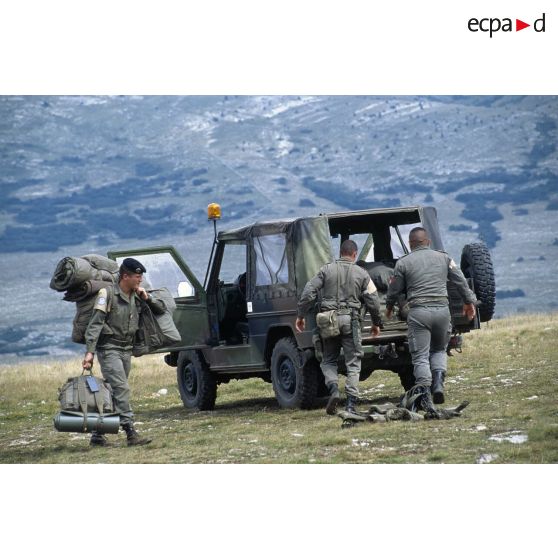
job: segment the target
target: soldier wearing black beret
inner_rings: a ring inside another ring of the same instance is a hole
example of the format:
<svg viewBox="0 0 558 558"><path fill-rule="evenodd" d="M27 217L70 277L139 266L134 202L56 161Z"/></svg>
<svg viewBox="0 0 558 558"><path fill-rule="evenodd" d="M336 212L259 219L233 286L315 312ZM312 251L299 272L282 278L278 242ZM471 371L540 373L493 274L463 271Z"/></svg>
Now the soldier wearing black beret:
<svg viewBox="0 0 558 558"><path fill-rule="evenodd" d="M120 269L120 275L124 272L126 273L141 274L146 273L146 269L141 262L133 258L125 258L122 263Z"/></svg>
<svg viewBox="0 0 558 558"><path fill-rule="evenodd" d="M103 377L112 386L115 409L120 415L120 423L127 436L128 446L148 444L151 440L140 437L134 427L132 410L130 404L130 391L128 383L134 337L138 329L141 310L140 299L146 302L154 314L164 314L164 303L154 300L140 284L146 269L141 262L133 258L125 258L120 265L118 284L99 290L95 303L93 312L85 333L87 351L83 363L84 368L91 369L96 353ZM91 439L91 446L104 446L108 444L106 436L94 432Z"/></svg>

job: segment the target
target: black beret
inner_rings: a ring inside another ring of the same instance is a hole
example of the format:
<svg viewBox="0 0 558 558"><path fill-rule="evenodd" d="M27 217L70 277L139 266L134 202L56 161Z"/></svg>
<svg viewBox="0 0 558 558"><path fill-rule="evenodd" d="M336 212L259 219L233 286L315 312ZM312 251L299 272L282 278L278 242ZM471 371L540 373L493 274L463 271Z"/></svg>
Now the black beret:
<svg viewBox="0 0 558 558"><path fill-rule="evenodd" d="M146 269L141 262L133 258L125 258L120 266L127 271L134 273L145 273Z"/></svg>

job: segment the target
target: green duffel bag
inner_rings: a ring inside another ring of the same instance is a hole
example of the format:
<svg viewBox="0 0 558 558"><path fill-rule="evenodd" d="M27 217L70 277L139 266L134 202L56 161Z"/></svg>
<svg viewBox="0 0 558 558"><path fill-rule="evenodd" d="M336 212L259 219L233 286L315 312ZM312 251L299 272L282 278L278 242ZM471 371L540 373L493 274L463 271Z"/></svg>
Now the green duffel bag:
<svg viewBox="0 0 558 558"><path fill-rule="evenodd" d="M59 400L62 411L69 411L86 413L89 412L97 412L100 414L109 414L114 412L114 408L112 388L109 384L100 378L87 374L81 374L83 375L71 378L59 389Z"/></svg>
<svg viewBox="0 0 558 558"><path fill-rule="evenodd" d="M118 431L119 417L114 412L114 407L112 387L103 380L90 374L85 374L85 368L82 375L68 379L66 383L59 389L59 399L61 411L54 419L55 428L60 431L90 432L98 429L104 433Z"/></svg>
<svg viewBox="0 0 558 558"><path fill-rule="evenodd" d="M171 347L181 342L181 336L175 325L173 318L173 313L176 308L176 304L172 295L166 288L150 289L147 291L155 300L159 300L163 302L165 309L164 313L160 314L153 313L146 302L141 301L142 307L139 320L139 328L135 336L132 352L133 355L137 357L154 352L164 347Z"/></svg>

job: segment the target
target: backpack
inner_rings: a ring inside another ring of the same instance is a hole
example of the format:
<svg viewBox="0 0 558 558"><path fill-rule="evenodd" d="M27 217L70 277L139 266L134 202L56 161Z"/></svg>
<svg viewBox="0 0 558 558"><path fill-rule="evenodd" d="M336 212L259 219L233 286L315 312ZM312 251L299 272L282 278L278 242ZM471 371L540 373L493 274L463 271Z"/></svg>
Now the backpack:
<svg viewBox="0 0 558 558"><path fill-rule="evenodd" d="M72 334L72 341L76 343L85 344L85 333L93 312L94 305L98 295L98 291L96 293L82 300L76 301L76 313L73 321ZM112 301L113 289L108 285L104 287L107 292L107 311L110 312Z"/></svg>

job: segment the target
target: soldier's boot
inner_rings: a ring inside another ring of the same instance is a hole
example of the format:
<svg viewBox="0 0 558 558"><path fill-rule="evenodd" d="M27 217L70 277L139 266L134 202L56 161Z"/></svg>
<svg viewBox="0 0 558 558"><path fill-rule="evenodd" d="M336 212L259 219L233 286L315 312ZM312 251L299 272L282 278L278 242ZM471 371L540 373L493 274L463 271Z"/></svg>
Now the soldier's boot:
<svg viewBox="0 0 558 558"><path fill-rule="evenodd" d="M126 432L127 440L127 446L139 446L149 444L153 440L149 439L140 437L137 431L134 429L133 424L126 424L121 428Z"/></svg>
<svg viewBox="0 0 558 558"><path fill-rule="evenodd" d="M338 388L338 384L333 383L328 385L328 388L330 395L329 399L326 406L326 413L329 415L334 415L336 411L337 406L339 403L341 398L340 393Z"/></svg>
<svg viewBox="0 0 558 558"><path fill-rule="evenodd" d="M349 395L347 395L346 406L346 411L350 413L356 413L356 409L357 397Z"/></svg>
<svg viewBox="0 0 558 558"><path fill-rule="evenodd" d="M95 447L105 447L110 445L107 439L104 435L100 434L97 432L92 432L92 435L90 441L90 446Z"/></svg>
<svg viewBox="0 0 558 558"><path fill-rule="evenodd" d="M420 398L420 407L425 413L425 419L437 419L442 418L440 414L433 404L431 392L427 387L421 385L422 389L422 395Z"/></svg>
<svg viewBox="0 0 558 558"><path fill-rule="evenodd" d="M444 389L445 371L441 370L432 370L432 383L431 390L433 398L433 402L437 404L441 404L445 402L444 393Z"/></svg>

